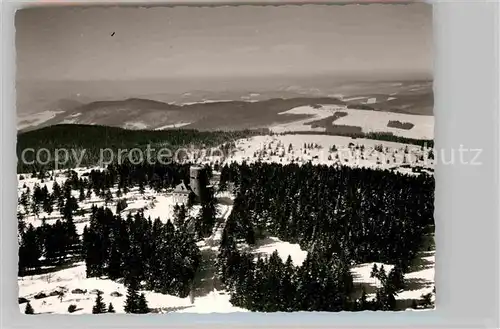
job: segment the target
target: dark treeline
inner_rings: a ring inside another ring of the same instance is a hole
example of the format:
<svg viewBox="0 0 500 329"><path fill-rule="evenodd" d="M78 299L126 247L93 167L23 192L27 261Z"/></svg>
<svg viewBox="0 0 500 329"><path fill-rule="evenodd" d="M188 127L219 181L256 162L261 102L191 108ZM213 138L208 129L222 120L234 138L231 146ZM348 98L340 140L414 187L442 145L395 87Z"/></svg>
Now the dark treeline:
<svg viewBox="0 0 500 329"><path fill-rule="evenodd" d="M101 151L103 156L109 156L110 151L102 151L108 149L113 150L115 159L118 158L118 149L130 150L137 148L145 152L148 145L153 149L168 148L172 153L180 148L191 147L203 148L220 147L225 152L235 140L258 134L261 132L248 130L242 131L201 131L186 129L157 131L149 130L129 130L120 128L95 125L88 125L60 124L18 134L17 146L18 168L18 173L54 169L55 149L67 150L69 157L69 161L63 165L59 164L58 168L71 168L77 164L76 158L82 157L81 166L94 166L107 159L101 159ZM50 154L45 151L39 154L40 162L36 158L37 152L41 149L49 150ZM64 154L62 150L59 155L62 159ZM152 156L158 156L152 152Z"/></svg>
<svg viewBox="0 0 500 329"><path fill-rule="evenodd" d="M402 122L398 120L389 120L387 127L391 127L401 129L409 130L413 128L414 126L414 124L410 122Z"/></svg>
<svg viewBox="0 0 500 329"><path fill-rule="evenodd" d="M93 206L90 218L90 225L85 227L83 235L83 248L86 265L87 277L97 277L106 276L113 280L123 278L125 283L128 287L138 285L139 282L145 282L143 288L157 292L185 297L189 294L194 277L200 261L200 252L195 242L193 234L189 232L185 220L176 217L176 221L181 226L177 228L169 221L163 223L158 219L145 218L143 212L138 212L133 216L130 212L124 220L118 215L113 215L112 211L105 207L98 208Z"/></svg>
<svg viewBox="0 0 500 329"><path fill-rule="evenodd" d="M77 258L80 253L80 241L74 224L71 220L65 221L57 220L55 224L51 225L45 223L35 229L31 223L20 233L18 273L21 276L37 272L43 266L52 266L60 264L70 258Z"/></svg>
<svg viewBox="0 0 500 329"><path fill-rule="evenodd" d="M112 164L107 166L106 170L91 170L88 176L89 186L97 196L105 196L111 188L116 186L118 197L129 192L131 188L138 186L142 194L147 186L158 192L165 189L171 188L182 182L189 183L189 164L181 164L175 163L163 165L158 163L154 164L142 163L137 165L131 164L128 160L120 164Z"/></svg>
<svg viewBox="0 0 500 329"><path fill-rule="evenodd" d="M222 280L232 292L233 302L238 306L261 311L324 310L395 309L395 293L404 287L403 276L422 247L424 237L433 221L434 179L429 175L412 176L378 170L326 166L265 164L249 164L224 166L221 174L221 187L233 184L237 194L232 212L227 221L220 249L219 264ZM252 256L240 252L235 246L239 243L255 244L256 239L268 234L276 236L285 241L296 243L309 252L308 257L301 267L293 267L290 260L283 264L277 255L253 263ZM377 290L377 299L372 302L366 302L366 295L359 300L352 300L353 284L349 268L356 264L367 262L382 262L396 265L390 273L374 272L383 284L382 288ZM290 302L286 295L293 296Z"/></svg>
<svg viewBox="0 0 500 329"><path fill-rule="evenodd" d="M228 182L235 183L237 195L231 216L239 223L248 223L245 227L259 233L266 231L285 241L299 243L304 250L321 250L327 254L342 254L355 263L374 262L398 264L405 270L419 251L428 225L433 224L434 198L434 177L426 174L413 176L381 170L320 165L314 166L309 163L301 166L294 164L285 165L257 163L249 165L245 164L239 165L234 163L229 166L224 166L221 173L221 186L224 187Z"/></svg>
<svg viewBox="0 0 500 329"><path fill-rule="evenodd" d="M356 139L357 138L377 140L384 141L401 143L427 147L432 148L434 147L434 140L420 139L416 139L399 136L393 134L389 132L371 132L367 133L359 132L348 132L350 131L343 132L340 128L338 131L332 132L306 131L302 132L298 131L293 131L281 133L281 135L289 134L306 135L329 135L349 137Z"/></svg>

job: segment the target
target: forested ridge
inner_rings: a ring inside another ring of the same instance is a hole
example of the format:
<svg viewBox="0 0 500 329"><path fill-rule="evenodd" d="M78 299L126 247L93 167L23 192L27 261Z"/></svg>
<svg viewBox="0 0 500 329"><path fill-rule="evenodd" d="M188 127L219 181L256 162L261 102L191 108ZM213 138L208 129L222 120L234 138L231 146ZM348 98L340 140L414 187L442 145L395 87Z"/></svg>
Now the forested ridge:
<svg viewBox="0 0 500 329"><path fill-rule="evenodd" d="M60 154L64 156L63 149L69 153L69 161L58 165L58 169L74 168L77 163L77 158L82 157L81 166L95 166L101 164L101 161L107 161L111 152L106 150L111 150L116 160L120 149L126 150L139 149L144 153L148 147L153 150L150 155L156 158L158 150L164 148L174 152L181 148L209 148L216 147L227 153L230 145L239 139L259 134L261 132L248 130L242 131L201 131L185 129L177 129L156 131L152 130L128 130L123 128L93 125L60 124L18 134L17 147L17 155L19 160L17 169L19 173L24 173L43 170L47 171L55 168L55 153L57 149L62 150ZM40 149L49 150L48 154L44 151L39 153L39 160L36 156ZM172 162L181 159L168 159Z"/></svg>

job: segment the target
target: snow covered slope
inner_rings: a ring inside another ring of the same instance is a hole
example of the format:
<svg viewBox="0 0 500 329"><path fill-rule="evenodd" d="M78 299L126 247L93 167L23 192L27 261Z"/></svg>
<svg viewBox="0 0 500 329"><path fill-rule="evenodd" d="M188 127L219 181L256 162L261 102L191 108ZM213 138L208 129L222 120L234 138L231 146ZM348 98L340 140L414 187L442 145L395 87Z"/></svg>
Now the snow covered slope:
<svg viewBox="0 0 500 329"><path fill-rule="evenodd" d="M244 161L248 163L260 161L265 162L274 162L284 164L293 163L302 164L310 161L314 164L337 165L345 165L353 167L360 167L386 169L390 169L404 173L412 173L412 167L424 168L431 171L434 166L434 158L430 156L431 148L407 144L366 139L356 139L341 136L289 134L285 135L273 135L257 136L237 141L235 151L225 161L229 163L234 161L240 163Z"/></svg>
<svg viewBox="0 0 500 329"><path fill-rule="evenodd" d="M382 132L391 133L397 136L418 139L433 139L434 133L434 116L405 114L370 110L356 109L349 108L345 105L323 105L319 106L304 106L298 107L279 113L280 115L285 116L298 115L307 116L305 119L293 120L287 123L282 123L269 126L270 130L277 133L299 131L316 131L321 132L328 131L328 126L337 125L343 125L356 127L360 127L363 133L376 132ZM392 127L388 127L389 121L399 121L402 123L410 123L414 125L411 129L400 129ZM340 117L331 119L333 121L326 121L319 125L317 124L318 120L323 120L336 115Z"/></svg>

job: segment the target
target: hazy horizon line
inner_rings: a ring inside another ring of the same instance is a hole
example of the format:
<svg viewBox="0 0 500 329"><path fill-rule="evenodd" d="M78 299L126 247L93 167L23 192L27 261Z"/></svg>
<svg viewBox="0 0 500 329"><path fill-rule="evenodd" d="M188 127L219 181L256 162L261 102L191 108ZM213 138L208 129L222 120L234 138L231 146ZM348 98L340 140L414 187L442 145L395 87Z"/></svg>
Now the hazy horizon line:
<svg viewBox="0 0 500 329"><path fill-rule="evenodd" d="M393 76L380 77L382 76L338 76L328 75L330 74L321 75L315 74L314 77L303 75L279 75L257 76L239 76L235 77L227 76L214 76L210 77L206 76L192 77L167 77L163 78L155 77L145 77L130 79L76 79L66 78L62 79L52 78L16 78L16 83L21 82L77 82L82 83L87 82L91 83L96 82L115 82L117 83L124 82L159 81L169 82L182 81L188 82L193 79L206 81L215 80L223 81L224 80L273 80L282 78L283 79L306 79L311 80L332 79L332 82L340 83L373 82L413 81L428 81L430 82L434 80L433 74L424 74Z"/></svg>

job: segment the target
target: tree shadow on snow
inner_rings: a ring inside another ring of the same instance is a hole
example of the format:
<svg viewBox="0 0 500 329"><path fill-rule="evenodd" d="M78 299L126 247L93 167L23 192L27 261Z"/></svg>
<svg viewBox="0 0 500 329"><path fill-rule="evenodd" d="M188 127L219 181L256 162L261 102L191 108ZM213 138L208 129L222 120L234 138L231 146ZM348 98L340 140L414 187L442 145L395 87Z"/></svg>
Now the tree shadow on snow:
<svg viewBox="0 0 500 329"><path fill-rule="evenodd" d="M412 291L419 290L425 288L431 287L434 283L427 280L419 278L411 278L409 279L405 279L405 291Z"/></svg>
<svg viewBox="0 0 500 329"><path fill-rule="evenodd" d="M195 276L194 283L194 297L200 297L205 296L214 290L214 289L219 290L223 289L222 285L216 276L216 265L217 251L210 249L205 249L201 251L201 262L198 270Z"/></svg>

